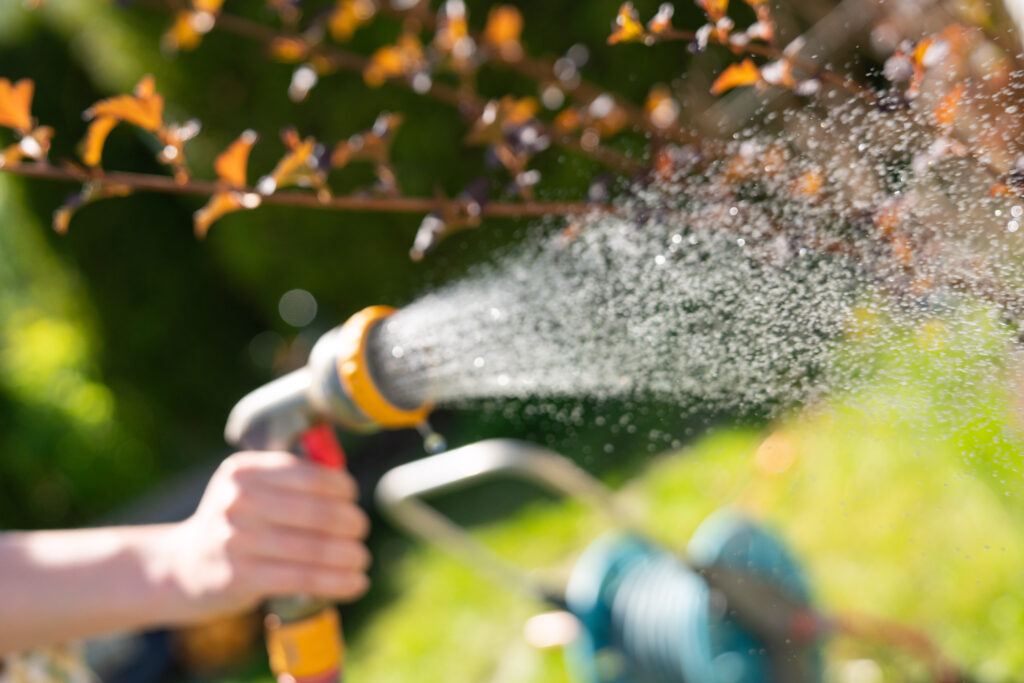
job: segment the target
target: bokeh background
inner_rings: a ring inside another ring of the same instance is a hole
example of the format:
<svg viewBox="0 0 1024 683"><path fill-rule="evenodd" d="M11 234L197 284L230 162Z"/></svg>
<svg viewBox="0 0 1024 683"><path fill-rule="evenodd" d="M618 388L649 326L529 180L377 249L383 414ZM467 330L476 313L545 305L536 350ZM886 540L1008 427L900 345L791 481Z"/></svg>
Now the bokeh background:
<svg viewBox="0 0 1024 683"><path fill-rule="evenodd" d="M420 217L267 207L225 217L202 242L192 235L191 218L201 199L143 194L91 204L77 214L66 237L51 232L48 218L74 187L0 174L0 528L43 528L168 519L187 514L211 469L228 452L221 435L226 414L239 396L299 362L318 335L366 304L403 304L531 233L530 222L490 220L445 242L421 265L407 256ZM991 393L984 412L960 413L956 386L936 386L945 354L960 331L931 331L878 363L913 363L910 382L876 388L878 397L834 397L824 406L769 424L755 415L716 415L675 424L657 406L636 408L617 429L623 405L586 405L591 414L609 417L581 435L523 405L471 406L439 415L435 424L456 444L491 434L550 440L622 491L666 544L680 548L704 515L724 504L738 504L768 520L796 547L826 605L866 610L921 627L982 680L1013 680L1024 671L1024 519L1012 385ZM169 56L159 46L169 15L141 6L86 0L51 0L31 13L17 0L0 1L0 76L36 81L35 115L58 130L51 158L72 157L85 128L80 112L100 98L127 91L146 73L154 74L172 120L201 119L204 130L188 147L197 176L212 177L212 158L246 127L262 133L249 169L270 169L279 151L277 132L288 124L328 142L367 128L382 109L406 113L392 156L403 188L409 195L453 194L485 169L481 150L461 145L466 125L452 109L391 85L369 91L358 75L330 75L299 105L285 96L293 68L270 60L258 44L214 32L194 51ZM566 681L557 653L532 651L521 639L522 621L539 608L430 549L412 543L380 523L371 541L375 555L374 587L367 599L346 609L353 679L376 681ZM653 83L676 83L688 111L702 111L709 82L731 58L723 54L689 55L684 45L610 47L604 44L618 3L523 0L524 44L532 54L558 56L579 42L590 49L587 78L640 104ZM445 508L479 530L489 543L528 564L563 563L600 529L583 509L509 487L460 497ZM146 663L166 679L270 680L251 618L192 633L113 640L92 647L91 654L110 670L143 652L127 680L140 680ZM874 3L784 2L778 9L780 29L792 38L840 10L862 21L834 35L834 60L869 78L885 56L871 32L880 11ZM926 679L918 665L876 643L838 641L830 647L829 676L850 683ZM385 468L422 453L415 433L344 438L366 493ZM983 3L893 2L894 26L909 32L970 15L994 26L1011 26L1002 7ZM588 159L557 149L538 156L541 198L581 198L601 169ZM120 126L105 146L107 168L160 173L147 138ZM536 84L485 68L478 84L483 95L536 94ZM398 34L398 22L381 18L355 35L351 48L366 53ZM316 315L300 327L289 323L282 296L298 288L316 299ZM371 182L371 168L354 166L334 178L339 191ZM272 23L261 3L227 3L230 10ZM678 4L676 26L699 26L700 11ZM480 24L490 3L469 1L470 21ZM643 140L625 135L612 144L638 154ZM779 429L773 453L758 450L765 435ZM910 404L920 420L908 430L901 419ZM730 126L694 115L705 130ZM643 16L653 15L657 2L637 2ZM871 401L877 409L869 419L860 408ZM991 353L1004 352L995 333Z"/></svg>

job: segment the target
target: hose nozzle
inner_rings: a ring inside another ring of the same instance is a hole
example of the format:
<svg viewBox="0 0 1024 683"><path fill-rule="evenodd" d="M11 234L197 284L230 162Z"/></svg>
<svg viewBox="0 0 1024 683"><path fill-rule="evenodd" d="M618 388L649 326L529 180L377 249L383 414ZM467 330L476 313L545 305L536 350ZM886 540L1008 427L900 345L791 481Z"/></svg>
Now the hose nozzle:
<svg viewBox="0 0 1024 683"><path fill-rule="evenodd" d="M369 353L381 324L397 310L386 306L371 306L352 315L344 324L325 333L314 346L306 366L279 378L253 391L236 404L229 417L225 433L229 444L248 448L289 448L298 436L315 423L327 420L349 430L359 432L416 427L425 422L433 406L426 398L413 403L389 397L385 388L395 380L384 376L383 368L373 361L375 354Z"/></svg>

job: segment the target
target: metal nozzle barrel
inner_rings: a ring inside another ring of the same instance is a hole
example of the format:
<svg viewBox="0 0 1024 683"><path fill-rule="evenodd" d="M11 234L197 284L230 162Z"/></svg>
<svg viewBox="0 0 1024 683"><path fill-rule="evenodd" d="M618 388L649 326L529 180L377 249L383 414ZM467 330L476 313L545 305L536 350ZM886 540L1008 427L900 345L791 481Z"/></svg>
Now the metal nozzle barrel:
<svg viewBox="0 0 1024 683"><path fill-rule="evenodd" d="M433 408L426 398L393 398L386 388L395 381L388 378L382 364L376 361L381 354L373 348L383 321L396 311L392 307L371 306L353 315L342 325L327 332L316 342L306 366L269 383L248 394L232 409L225 432L228 442L240 447L259 449L293 447L296 437L318 421L328 420L352 431L365 432L414 427L424 422ZM386 372L395 372L395 364L389 364Z"/></svg>

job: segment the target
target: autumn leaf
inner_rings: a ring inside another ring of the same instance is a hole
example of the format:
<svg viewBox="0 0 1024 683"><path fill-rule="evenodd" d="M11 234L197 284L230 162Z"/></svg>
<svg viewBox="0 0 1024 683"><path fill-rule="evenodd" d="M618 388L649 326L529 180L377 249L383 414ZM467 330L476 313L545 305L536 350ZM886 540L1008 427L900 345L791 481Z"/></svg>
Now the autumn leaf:
<svg viewBox="0 0 1024 683"><path fill-rule="evenodd" d="M433 43L443 53L450 54L457 51L461 42L469 38L469 30L465 4L460 0L446 0L442 4L438 14L438 26Z"/></svg>
<svg viewBox="0 0 1024 683"><path fill-rule="evenodd" d="M647 23L647 31L653 35L660 35L672 29L672 18L674 14L674 8L671 3L665 2L660 5L656 15Z"/></svg>
<svg viewBox="0 0 1024 683"><path fill-rule="evenodd" d="M645 37L646 33L632 2L625 2L620 7L613 23L613 31L607 40L608 44L613 45L622 42L635 42L640 41Z"/></svg>
<svg viewBox="0 0 1024 683"><path fill-rule="evenodd" d="M712 23L716 23L725 16L728 8L728 0L696 0L696 4L704 11Z"/></svg>
<svg viewBox="0 0 1024 683"><path fill-rule="evenodd" d="M754 10L757 21L747 31L747 35L753 39L755 37L770 43L774 41L775 35L775 26L771 16L770 3L766 0L744 0L744 2Z"/></svg>
<svg viewBox="0 0 1024 683"><path fill-rule="evenodd" d="M108 135L119 122L117 118L109 116L95 118L90 124L83 142L82 157L85 164L92 167L99 165L102 157L103 148Z"/></svg>
<svg viewBox="0 0 1024 683"><path fill-rule="evenodd" d="M933 112L937 125L948 128L953 126L959 106L964 94L966 88L965 84L961 83L944 95L936 106Z"/></svg>
<svg viewBox="0 0 1024 683"><path fill-rule="evenodd" d="M91 121L84 139L82 157L87 166L96 166L100 163L105 142L112 129L122 121L154 133L163 126L163 97L155 92L155 83L152 76L146 76L137 84L134 95L124 95L102 100L85 111L84 118Z"/></svg>
<svg viewBox="0 0 1024 683"><path fill-rule="evenodd" d="M673 98L669 89L661 84L652 88L645 102L645 111L649 119L657 128L664 129L674 124L677 120L680 113L680 106Z"/></svg>
<svg viewBox="0 0 1024 683"><path fill-rule="evenodd" d="M522 57L523 51L520 41L524 23L522 15L517 7L510 5L499 5L490 9L483 35L484 42L497 50L502 58L508 61L516 61Z"/></svg>
<svg viewBox="0 0 1024 683"><path fill-rule="evenodd" d="M40 126L35 128L16 143L11 145L0 152L0 168L10 167L16 165L26 158L40 161L45 159L49 151L51 141L54 135L54 129L48 126Z"/></svg>
<svg viewBox="0 0 1024 683"><path fill-rule="evenodd" d="M261 195L254 193L231 191L222 191L214 194L205 206L194 213L193 218L194 231L197 238L202 239L206 237L211 226L224 215L241 210L253 209L259 206L262 200Z"/></svg>
<svg viewBox="0 0 1024 683"><path fill-rule="evenodd" d="M52 220L52 228L59 234L66 234L71 220L75 212L89 203L102 199L127 196L133 193L133 188L127 185L112 183L105 183L93 181L85 183L80 192L72 196L54 212Z"/></svg>
<svg viewBox="0 0 1024 683"><path fill-rule="evenodd" d="M339 42L346 42L351 39L357 29L368 23L376 15L376 6L372 0L338 0L329 14L327 22L328 29L333 39Z"/></svg>
<svg viewBox="0 0 1024 683"><path fill-rule="evenodd" d="M577 108L570 107L560 112L555 118L553 124L556 130L563 132L572 132L577 130L583 125L583 121L581 113Z"/></svg>
<svg viewBox="0 0 1024 683"><path fill-rule="evenodd" d="M294 36L277 36L270 42L269 49L272 56L275 60L284 63L298 63L306 60L310 53L311 47L303 38Z"/></svg>
<svg viewBox="0 0 1024 683"><path fill-rule="evenodd" d="M206 205L194 213L193 222L196 238L204 239L213 223L226 214L245 209L253 209L261 204L262 199L259 194L245 191L247 176L247 165L251 149L259 138L253 130L246 130L221 153L214 161L214 167L223 189L212 195Z"/></svg>
<svg viewBox="0 0 1024 683"><path fill-rule="evenodd" d="M219 155L215 159L214 168L217 175L222 181L234 188L244 188L247 183L247 166L251 149L258 140L258 135L253 130L246 130Z"/></svg>
<svg viewBox="0 0 1024 683"><path fill-rule="evenodd" d="M712 85L710 91L713 95L718 95L736 87L752 85L761 81L760 71L751 58L747 58L740 63L731 65L717 77Z"/></svg>
<svg viewBox="0 0 1024 683"><path fill-rule="evenodd" d="M824 182L824 175L820 169L810 169L799 176L793 185L792 190L794 195L810 199L816 198L820 195Z"/></svg>
<svg viewBox="0 0 1024 683"><path fill-rule="evenodd" d="M256 187L257 194L269 196L282 187L295 185L305 187L313 187L322 201L330 199L330 192L326 185L326 169L321 166L321 158L326 156L320 144L312 136L302 139L294 128L287 128L282 133L282 139L289 150L279 162L271 173L261 178Z"/></svg>
<svg viewBox="0 0 1024 683"><path fill-rule="evenodd" d="M163 124L163 116L164 98L155 91L155 82L152 76L146 75L135 87L134 95L124 95L106 99L95 104L87 110L84 115L87 120L102 117L111 117L149 131L156 131Z"/></svg>
<svg viewBox="0 0 1024 683"><path fill-rule="evenodd" d="M508 95L498 100L489 101L469 132L465 140L467 144L479 144L494 145L502 143L507 135L527 125L535 118L540 106L538 101L533 97L517 98Z"/></svg>
<svg viewBox="0 0 1024 683"><path fill-rule="evenodd" d="M396 195L399 191L397 177L390 163L390 153L395 134L405 118L400 114L385 112L379 115L371 130L355 134L336 145L331 155L331 169L339 169L354 161L367 161L374 163L380 191L385 194Z"/></svg>
<svg viewBox="0 0 1024 683"><path fill-rule="evenodd" d="M193 9L183 9L176 14L174 23L162 36L161 43L165 50L173 51L186 51L194 49L199 45L203 36L213 29L222 3L211 0L204 2L197 1L193 3Z"/></svg>
<svg viewBox="0 0 1024 683"><path fill-rule="evenodd" d="M0 126L10 128L22 134L27 134L33 127L33 120L31 114L31 107L34 91L34 82L29 79L22 79L15 83L5 78L0 78Z"/></svg>
<svg viewBox="0 0 1024 683"><path fill-rule="evenodd" d="M222 8L224 0L192 0L192 7L198 12L203 12L211 14L218 14Z"/></svg>
<svg viewBox="0 0 1024 683"><path fill-rule="evenodd" d="M365 83L371 87L379 87L390 79L405 76L410 76L427 68L427 64L424 54L422 44L417 36L411 33L402 34L394 45L383 46L374 52L363 74Z"/></svg>

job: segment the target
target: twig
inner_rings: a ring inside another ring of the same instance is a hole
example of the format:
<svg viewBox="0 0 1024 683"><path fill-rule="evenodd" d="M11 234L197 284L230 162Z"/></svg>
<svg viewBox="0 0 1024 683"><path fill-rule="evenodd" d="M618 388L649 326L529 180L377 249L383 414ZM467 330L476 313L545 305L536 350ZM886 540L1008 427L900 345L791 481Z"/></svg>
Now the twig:
<svg viewBox="0 0 1024 683"><path fill-rule="evenodd" d="M524 52L514 58L507 57L499 49L488 54L488 62L507 69L538 83L548 82L557 83L559 88L577 104L587 106L603 93L613 97L617 107L622 111L630 127L650 134L655 138L678 144L691 144L703 142L700 137L680 126L661 128L653 124L644 111L621 97L580 78L575 85L569 86L557 78L552 60L534 58ZM428 29L436 28L436 17L422 2L407 10L394 9L388 2L381 2L378 9L381 13L399 19L411 16ZM475 32L471 35L478 46L484 42L480 32Z"/></svg>
<svg viewBox="0 0 1024 683"><path fill-rule="evenodd" d="M877 93L849 78L829 69L793 55L789 56L774 46L751 42L741 46L723 44L724 47L737 54L750 54L774 60L786 60L792 65L830 85L856 97L866 104L873 107L880 105L880 98ZM954 131L947 132L939 130L936 126L915 116L908 116L909 121L923 130L937 137L948 136L960 143L968 150L970 158L994 181L1002 180L1004 174L970 147L967 141ZM680 41L692 42L698 37L695 32L676 29L671 29L654 36L655 42Z"/></svg>
<svg viewBox="0 0 1024 683"><path fill-rule="evenodd" d="M139 191L200 196L208 196L224 190L217 182L194 180L181 184L169 176L113 171L86 171L80 168L56 166L48 163L25 163L0 168L0 172L33 178L78 183L93 182L113 186L120 186ZM262 198L262 204L291 206L322 209L422 214L442 210L463 210L467 203L456 199L413 197L385 197L354 195L338 196L322 201L312 194L299 191L281 191ZM611 207L585 202L559 201L548 202L531 201L527 202L492 202L483 205L481 216L506 218L527 217L535 218L553 215L576 215L594 211L612 211ZM255 192L251 189L243 189L238 192Z"/></svg>
<svg viewBox="0 0 1024 683"><path fill-rule="evenodd" d="M645 170L645 164L608 147L600 146L584 146L578 137L552 130L540 121L536 125L540 131L549 137L554 144L574 150L624 174L633 175ZM278 32L261 24L233 15L222 13L217 16L215 28L269 45L276 40L302 40L301 36ZM453 87L435 80L424 94L458 108L474 118L484 111L486 101L474 94ZM332 67L361 74L370 62L369 58L331 45L319 44L310 47L310 54L325 59ZM411 85L406 79L392 79L392 82L411 89Z"/></svg>

